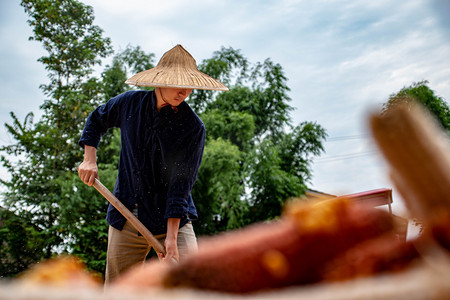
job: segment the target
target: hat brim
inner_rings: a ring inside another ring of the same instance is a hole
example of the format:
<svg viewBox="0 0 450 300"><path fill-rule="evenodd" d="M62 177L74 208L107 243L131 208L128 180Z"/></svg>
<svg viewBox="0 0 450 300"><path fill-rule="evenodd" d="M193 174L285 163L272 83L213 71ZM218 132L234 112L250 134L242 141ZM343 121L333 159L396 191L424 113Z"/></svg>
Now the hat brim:
<svg viewBox="0 0 450 300"><path fill-rule="evenodd" d="M156 66L154 68L140 72L129 78L129 79L124 82L131 85L139 86L156 87L167 88L196 89L207 90L228 91L227 87L215 79L197 70L180 68L168 68Z"/></svg>

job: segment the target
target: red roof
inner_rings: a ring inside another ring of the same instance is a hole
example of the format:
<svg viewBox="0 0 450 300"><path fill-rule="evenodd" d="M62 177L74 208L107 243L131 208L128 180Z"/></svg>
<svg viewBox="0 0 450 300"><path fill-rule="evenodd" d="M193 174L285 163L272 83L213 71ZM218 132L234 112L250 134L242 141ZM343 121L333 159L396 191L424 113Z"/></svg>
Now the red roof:
<svg viewBox="0 0 450 300"><path fill-rule="evenodd" d="M357 193L340 196L340 198L344 198L351 199L357 201L363 201L366 203L370 204L374 207L393 203L392 202L392 189L383 188Z"/></svg>

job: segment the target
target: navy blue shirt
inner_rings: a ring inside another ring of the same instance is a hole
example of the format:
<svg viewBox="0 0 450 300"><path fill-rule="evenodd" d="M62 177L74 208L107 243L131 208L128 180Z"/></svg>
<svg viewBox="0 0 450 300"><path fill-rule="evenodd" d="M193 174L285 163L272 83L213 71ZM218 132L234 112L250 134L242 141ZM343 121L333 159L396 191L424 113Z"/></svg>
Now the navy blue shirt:
<svg viewBox="0 0 450 300"><path fill-rule="evenodd" d="M167 233L167 218L180 218L180 228L192 219L197 219L197 212L191 194L191 190L195 182L202 158L205 140L205 128L203 123L186 102L182 102L175 110L170 106L163 106L158 114L156 107L156 97L154 91L129 91L117 96L95 109L88 117L79 144L82 148L87 145L97 148L102 135L110 128L117 127L121 129L121 148L118 174L113 193L131 211L137 203L139 220L154 234ZM121 230L127 220L110 204L108 208L107 218L109 225Z"/></svg>

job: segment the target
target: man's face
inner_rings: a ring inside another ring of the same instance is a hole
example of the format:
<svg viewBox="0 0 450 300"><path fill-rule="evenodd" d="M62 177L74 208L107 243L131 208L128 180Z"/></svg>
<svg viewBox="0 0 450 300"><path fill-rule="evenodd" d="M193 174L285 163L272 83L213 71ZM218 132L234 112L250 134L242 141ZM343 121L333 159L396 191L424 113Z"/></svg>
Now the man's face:
<svg viewBox="0 0 450 300"><path fill-rule="evenodd" d="M189 96L192 91L192 89L188 89L168 88L160 88L161 94L164 100L168 102L171 106L177 106L183 102Z"/></svg>

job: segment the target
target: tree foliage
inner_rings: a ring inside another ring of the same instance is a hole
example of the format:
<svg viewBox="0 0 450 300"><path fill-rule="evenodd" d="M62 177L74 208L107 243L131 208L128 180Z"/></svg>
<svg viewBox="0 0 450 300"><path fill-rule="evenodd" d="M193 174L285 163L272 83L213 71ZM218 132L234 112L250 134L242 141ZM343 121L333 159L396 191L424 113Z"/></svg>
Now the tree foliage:
<svg viewBox="0 0 450 300"><path fill-rule="evenodd" d="M0 207L0 279L6 277L11 277L27 269L29 265L34 263L42 257L44 248L44 242L39 234L41 229L27 222L25 218L20 217L9 211Z"/></svg>
<svg viewBox="0 0 450 300"><path fill-rule="evenodd" d="M246 208L245 204L241 199L244 187L239 183L242 177L241 157L242 153L239 151L238 147L230 142L219 137L216 139L209 139L206 144L201 168L192 194L195 201L200 218L196 225L195 229L198 234L210 234L216 232L239 227L244 225L243 219Z"/></svg>
<svg viewBox="0 0 450 300"><path fill-rule="evenodd" d="M398 92L390 96L387 102L383 104L383 111L386 112L394 106L400 103L410 102L419 102L436 118L443 128L450 134L450 109L447 103L442 97L435 95L435 92L428 87L428 81L420 81L403 88Z"/></svg>
<svg viewBox="0 0 450 300"><path fill-rule="evenodd" d="M11 180L2 182L7 188L3 198L6 209L23 219L25 223L37 228L32 237L25 235L23 239L38 238L43 247L36 250L39 255L33 257L37 260L50 257L56 253L72 250L75 244L86 249L101 242L106 245L101 235L107 226L104 218L98 218L99 206L106 208L104 201L98 202L101 197L93 197L91 192L81 188L77 191L73 184L77 166L82 158L82 153L77 143L84 121L88 114L101 100L101 84L97 79L89 77L93 71L93 67L99 64L101 59L112 53L109 39L102 37L102 30L93 24L93 9L78 1L64 0L23 0L21 4L29 17L29 23L33 29L33 35L30 39L41 43L48 55L39 58L48 72L49 83L40 85L43 93L48 97L40 107L43 111L42 118L34 124L31 112L22 122L11 112L12 124L7 124L7 129L17 143L3 147L2 162L9 172ZM78 202L72 200L78 193L83 195ZM83 224L87 224L93 228L89 233Z"/></svg>
<svg viewBox="0 0 450 300"><path fill-rule="evenodd" d="M195 200L199 205L200 220L196 229L200 234L212 234L219 231L237 228L250 223L278 217L286 200L292 197L302 195L305 191L307 182L311 179L311 160L314 155L319 155L323 150L322 142L326 136L325 130L317 124L304 122L297 126L291 126L290 112L294 109L289 105L287 80L280 65L267 59L263 62L252 63L238 50L223 47L198 66L200 70L225 82L229 88L229 92L221 93L196 90L191 94L189 104L199 111L207 129L207 142L205 148L205 153L194 190ZM228 168L221 167L220 158L230 153L230 145L234 148L234 155L227 158Z"/></svg>
<svg viewBox="0 0 450 300"><path fill-rule="evenodd" d="M145 53L139 46L135 47L128 45L127 48L113 57L111 65L107 65L101 75L102 79L104 100L107 101L113 97L133 88L126 84L124 84L130 73L137 73L154 67L153 61L154 59L154 54L150 53L150 54Z"/></svg>

